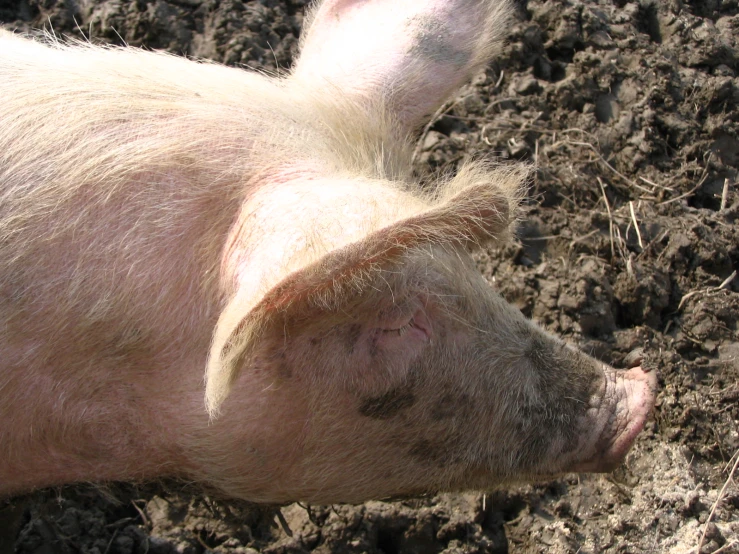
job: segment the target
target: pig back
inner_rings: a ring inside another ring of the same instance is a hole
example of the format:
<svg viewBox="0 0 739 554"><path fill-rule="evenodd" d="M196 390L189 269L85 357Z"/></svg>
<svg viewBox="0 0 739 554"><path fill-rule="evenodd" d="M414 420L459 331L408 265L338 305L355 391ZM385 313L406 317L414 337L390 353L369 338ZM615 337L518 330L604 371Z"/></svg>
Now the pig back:
<svg viewBox="0 0 739 554"><path fill-rule="evenodd" d="M217 300L217 274L223 239L254 174L259 173L257 145L271 140L266 123L282 119L274 109L281 85L247 73L210 64L197 64L171 56L128 50L60 46L49 47L3 33L0 37L3 54L0 58L0 197L0 307L6 328L20 318L29 334L37 317L47 329L51 320L67 330L78 325L77 336L127 321L141 321L133 335L171 327L171 321L199 321L195 326L207 325L205 314Z"/></svg>

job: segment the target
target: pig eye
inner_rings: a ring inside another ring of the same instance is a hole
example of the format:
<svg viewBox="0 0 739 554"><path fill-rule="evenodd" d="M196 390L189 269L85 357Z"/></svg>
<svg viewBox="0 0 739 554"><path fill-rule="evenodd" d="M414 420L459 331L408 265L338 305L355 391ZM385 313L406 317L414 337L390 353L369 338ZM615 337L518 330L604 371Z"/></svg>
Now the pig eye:
<svg viewBox="0 0 739 554"><path fill-rule="evenodd" d="M429 319L423 308L419 307L414 311L410 317L407 314L405 317L392 320L379 329L379 336L391 338L395 336L402 337L411 332L422 339L428 339L431 335L431 327Z"/></svg>
<svg viewBox="0 0 739 554"><path fill-rule="evenodd" d="M385 334L397 334L398 336L402 336L411 329L414 325L414 320L412 317L408 323L399 327L395 329L382 329L381 332Z"/></svg>

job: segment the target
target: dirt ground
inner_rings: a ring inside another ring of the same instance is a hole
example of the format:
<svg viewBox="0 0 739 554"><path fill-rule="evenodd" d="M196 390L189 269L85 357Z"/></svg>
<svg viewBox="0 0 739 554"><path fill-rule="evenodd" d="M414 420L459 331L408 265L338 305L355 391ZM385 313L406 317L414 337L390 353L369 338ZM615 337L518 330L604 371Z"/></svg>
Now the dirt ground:
<svg viewBox="0 0 739 554"><path fill-rule="evenodd" d="M364 553L640 553L739 552L739 242L739 0L529 0L501 55L422 133L415 157L420 176L446 169L472 155L532 161L538 169L517 243L478 255L480 270L507 299L536 321L617 367L635 347L644 347L647 360L659 369L660 389L654 414L623 466L608 476L574 475L550 482L482 493L445 494L400 502L371 502L358 506L283 506L281 525L274 509L220 501L171 483L141 486L71 487L38 493L0 509L0 545L14 516L21 528L0 550L25 554ZM305 0L0 0L0 23L18 31L43 28L72 37L158 49L271 71L289 67L301 27Z"/></svg>

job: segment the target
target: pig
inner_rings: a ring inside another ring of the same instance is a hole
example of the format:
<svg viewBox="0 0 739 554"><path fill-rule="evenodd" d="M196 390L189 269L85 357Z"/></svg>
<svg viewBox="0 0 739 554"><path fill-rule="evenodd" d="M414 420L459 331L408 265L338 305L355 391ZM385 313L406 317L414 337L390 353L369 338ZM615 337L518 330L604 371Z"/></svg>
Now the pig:
<svg viewBox="0 0 739 554"><path fill-rule="evenodd" d="M485 490L511 482L544 479L567 472L608 472L621 463L652 408L657 375L638 366L619 372L546 333L505 302L477 272L470 251L482 244L506 239L526 190L529 168L468 161L451 177L423 184L413 177L410 152L419 127L496 53L513 9L507 0L325 0L309 9L297 63L280 78L136 49L33 41L5 32L0 35L0 426L0 498L64 483L149 480L165 476L196 482L223 494L262 503L333 503L471 489Z"/></svg>

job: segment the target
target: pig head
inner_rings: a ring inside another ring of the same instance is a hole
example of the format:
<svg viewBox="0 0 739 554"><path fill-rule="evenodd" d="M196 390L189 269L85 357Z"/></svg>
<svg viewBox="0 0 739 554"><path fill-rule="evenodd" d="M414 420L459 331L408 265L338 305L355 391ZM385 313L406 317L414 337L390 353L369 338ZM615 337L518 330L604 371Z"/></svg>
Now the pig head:
<svg viewBox="0 0 739 554"><path fill-rule="evenodd" d="M145 479L167 474L198 481L234 496L262 502L348 502L442 490L483 489L517 480L538 479L569 471L609 471L622 460L651 409L656 377L638 367L620 373L546 334L509 305L481 278L468 252L483 242L503 240L516 215L528 169L468 162L451 178L421 186L412 176L410 149L415 130L493 55L511 11L508 2L487 0L326 0L310 10L297 64L282 80L145 52L37 44L0 34L0 123L0 353L0 418L10 423L0 430L0 495L78 480Z"/></svg>

